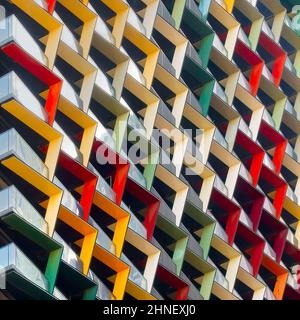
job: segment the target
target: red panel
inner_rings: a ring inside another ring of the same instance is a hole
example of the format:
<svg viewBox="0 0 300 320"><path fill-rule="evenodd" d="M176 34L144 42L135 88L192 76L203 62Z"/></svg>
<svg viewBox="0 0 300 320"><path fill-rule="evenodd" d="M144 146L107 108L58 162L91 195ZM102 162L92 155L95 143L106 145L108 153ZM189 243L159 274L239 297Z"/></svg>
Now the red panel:
<svg viewBox="0 0 300 320"><path fill-rule="evenodd" d="M80 203L83 208L84 212L84 220L87 221L88 219L93 200L93 198L97 183L97 176L95 175L86 168L70 157L63 152L61 152L59 158L58 164L62 166L66 170L79 179L83 182L83 189L81 197Z"/></svg>
<svg viewBox="0 0 300 320"><path fill-rule="evenodd" d="M286 59L286 53L283 54L274 60L274 64L273 68L272 73L274 79L274 83L278 88L280 83L283 71Z"/></svg>
<svg viewBox="0 0 300 320"><path fill-rule="evenodd" d="M274 80L274 84L278 87L280 83L285 63L286 58L286 54L278 44L276 43L268 36L263 32L261 32L259 44L272 56L274 57L274 62L273 66L272 73Z"/></svg>
<svg viewBox="0 0 300 320"><path fill-rule="evenodd" d="M158 212L160 206L160 202L158 201L155 202L149 205L147 211L144 222L144 226L146 227L147 231L147 239L150 240L152 238L156 222L156 220Z"/></svg>
<svg viewBox="0 0 300 320"><path fill-rule="evenodd" d="M255 233L242 223L239 223L238 229L238 233L239 237L243 239L247 244L245 249L243 251L249 255L250 255L250 262L253 268L253 275L255 276L257 275L262 261L263 253L265 245L265 241Z"/></svg>
<svg viewBox="0 0 300 320"><path fill-rule="evenodd" d="M48 114L48 122L51 126L54 121L58 102L61 88L62 86L62 80L58 77L50 70L48 68L41 64L31 56L21 49L16 43L11 43L1 48L1 50L17 63L28 71L41 81L49 86L49 90L45 105L45 109Z"/></svg>
<svg viewBox="0 0 300 320"><path fill-rule="evenodd" d="M286 230L284 230L275 235L274 236L275 239L274 240L273 249L276 254L276 260L279 264L280 262L282 257L283 251L285 247L286 239L288 232L287 228Z"/></svg>
<svg viewBox="0 0 300 320"><path fill-rule="evenodd" d="M56 2L56 0L46 0L48 4L48 11L51 15L53 13Z"/></svg>
<svg viewBox="0 0 300 320"><path fill-rule="evenodd" d="M250 169L250 173L253 179L253 181L252 182L254 187L256 187L259 179L259 175L262 167L263 161L265 154L264 152L260 152L262 153L254 154L253 157Z"/></svg>
<svg viewBox="0 0 300 320"><path fill-rule="evenodd" d="M115 191L116 195L116 204L120 205L122 200L123 195L127 179L127 178L130 165L129 163L125 165L123 165L121 164L117 166L115 177L113 185L113 190Z"/></svg>
<svg viewBox="0 0 300 320"><path fill-rule="evenodd" d="M241 210L236 210L238 211L230 212L230 215L229 213L227 221L226 226L226 232L228 236L228 242L231 246L233 244L239 221L240 211Z"/></svg>
<svg viewBox="0 0 300 320"><path fill-rule="evenodd" d="M241 131L239 129L236 139L236 143L241 147L252 155L252 159L246 159L240 158L247 167L252 177L252 183L254 187L257 185L259 178L260 172L262 167L264 155L265 153L263 149L246 135Z"/></svg>
<svg viewBox="0 0 300 320"><path fill-rule="evenodd" d="M259 64L253 66L251 72L249 79L249 83L252 89L252 95L255 96L256 96L258 91L260 80L261 77L264 64L263 62Z"/></svg>
<svg viewBox="0 0 300 320"><path fill-rule="evenodd" d="M129 193L138 200L145 204L147 207L145 218L143 223L147 230L147 240L151 240L155 226L156 220L158 213L160 202L153 194L141 186L136 183L136 182L129 178L127 180L126 187L126 191Z"/></svg>
<svg viewBox="0 0 300 320"><path fill-rule="evenodd" d="M275 207L276 211L276 216L278 219L280 218L283 206L283 204L285 197L287 189L287 184L284 185L276 190L276 194L273 200L273 206Z"/></svg>
<svg viewBox="0 0 300 320"><path fill-rule="evenodd" d="M295 264L299 264L300 266L300 250L291 243L288 241L286 241L285 246L285 254L286 254L294 260Z"/></svg>
<svg viewBox="0 0 300 320"><path fill-rule="evenodd" d="M167 284L169 286L173 287L176 292L176 300L187 300L188 296L189 288L188 284L187 284L177 276L169 271L163 267L159 265L157 269L157 273L156 274L160 281Z"/></svg>
<svg viewBox="0 0 300 320"><path fill-rule="evenodd" d="M250 218L253 224L253 231L256 231L260 222L263 209L263 205L265 200L265 196L245 180L239 177L235 191L236 198L244 210ZM239 198L239 194L241 194L241 199Z"/></svg>
<svg viewBox="0 0 300 320"><path fill-rule="evenodd" d="M278 175L280 172L287 144L287 140L277 131L269 125L264 121L262 121L260 129L260 133L270 141L274 144L275 149L272 161L275 167L275 170Z"/></svg>
<svg viewBox="0 0 300 320"><path fill-rule="evenodd" d="M266 230L264 235L265 237L271 245L273 249L276 254L276 262L280 262L285 245L286 241L286 238L288 231L287 227L275 217L269 213L265 211L264 210L261 220L261 226L265 226Z"/></svg>
<svg viewBox="0 0 300 320"><path fill-rule="evenodd" d="M265 248L265 243L262 243L254 247L247 252L251 254L250 262L253 268L253 276L256 277L259 271L259 267L260 268L263 256L264 246Z"/></svg>
<svg viewBox="0 0 300 320"><path fill-rule="evenodd" d="M256 97L261 77L264 64L264 61L254 52L242 42L243 41L238 40L235 49L237 54L251 66L251 71L250 75L249 80L248 80L252 90L252 94ZM245 71L247 70L242 70Z"/></svg>
<svg viewBox="0 0 300 320"><path fill-rule="evenodd" d="M113 166L114 173L106 171L114 177L113 185L113 189L116 194L116 204L120 205L121 203L126 184L129 169L130 165L128 161L122 157L101 141L95 140L92 150L96 154L96 158L100 157L107 161L107 165Z"/></svg>
<svg viewBox="0 0 300 320"><path fill-rule="evenodd" d="M216 189L213 189L210 201L210 208L217 207L211 211L212 213L221 224L225 225L225 229L228 236L228 241L231 246L234 240L237 229L239 222L239 218L241 210L239 206L226 197Z"/></svg>
<svg viewBox="0 0 300 320"><path fill-rule="evenodd" d="M263 166L261 173L261 178L266 180L273 188L272 190L267 190L268 193L273 191L274 192L275 190L275 195L273 201L273 205L276 210L276 216L279 220L283 206L283 203L287 189L287 185L285 181L278 176L271 170L267 167Z"/></svg>

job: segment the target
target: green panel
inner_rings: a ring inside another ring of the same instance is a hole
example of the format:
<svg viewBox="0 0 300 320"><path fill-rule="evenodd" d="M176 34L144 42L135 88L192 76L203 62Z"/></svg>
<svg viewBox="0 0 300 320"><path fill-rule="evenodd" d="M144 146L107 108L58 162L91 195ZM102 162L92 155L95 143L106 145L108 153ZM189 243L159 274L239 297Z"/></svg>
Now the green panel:
<svg viewBox="0 0 300 320"><path fill-rule="evenodd" d="M172 15L172 16L175 21L175 25L178 30L180 27L181 21L183 14L186 2L186 0L175 0L175 4L173 8Z"/></svg>
<svg viewBox="0 0 300 320"><path fill-rule="evenodd" d="M32 282L25 278L21 275L15 271L10 271L6 276L6 281L8 281L11 286L17 289L19 293L23 296L18 299L29 300L27 299L34 300L56 300L54 296L50 294L49 293L38 286L37 286Z"/></svg>
<svg viewBox="0 0 300 320"><path fill-rule="evenodd" d="M144 172L143 174L146 180L147 188L149 190L151 189L158 161L159 161L159 151L149 155L148 162L149 162L145 167Z"/></svg>
<svg viewBox="0 0 300 320"><path fill-rule="evenodd" d="M186 249L188 242L188 237L186 237L176 241L176 244L174 252L172 259L176 266L176 272L179 277L181 271L184 259Z"/></svg>
<svg viewBox="0 0 300 320"><path fill-rule="evenodd" d="M205 300L209 300L211 293L213 283L216 271L214 269L213 271L206 273L203 279L200 291L200 293L203 297Z"/></svg>
<svg viewBox="0 0 300 320"><path fill-rule="evenodd" d="M212 238L214 231L215 227L215 223L205 226L201 236L200 245L201 249L202 247L204 259L206 260L208 256Z"/></svg>
<svg viewBox="0 0 300 320"><path fill-rule="evenodd" d="M205 69L208 65L209 59L211 51L214 38L214 34L210 34L202 39L200 43L199 56L201 58L202 62L202 65Z"/></svg>
<svg viewBox="0 0 300 320"><path fill-rule="evenodd" d="M94 300L96 299L97 289L98 291L98 286L93 286L93 287L86 289L83 294L83 300Z"/></svg>
<svg viewBox="0 0 300 320"><path fill-rule="evenodd" d="M208 115L209 109L214 87L215 82L214 80L210 82L203 86L199 100L199 102L202 107L203 115L206 116Z"/></svg>
<svg viewBox="0 0 300 320"><path fill-rule="evenodd" d="M202 15L202 18L205 22L207 19L208 14L211 1L212 0L200 0L199 3L199 9Z"/></svg>
<svg viewBox="0 0 300 320"><path fill-rule="evenodd" d="M45 276L49 282L49 292L52 294L55 286L55 283L58 272L62 254L63 253L63 249L62 248L51 252L49 255L49 256L45 273Z"/></svg>
<svg viewBox="0 0 300 320"><path fill-rule="evenodd" d="M54 288L59 266L63 250L62 246L42 232L17 215L12 213L2 218L3 221L10 226L27 238L45 250L49 255L45 273L44 275L49 282L49 292L53 293Z"/></svg>

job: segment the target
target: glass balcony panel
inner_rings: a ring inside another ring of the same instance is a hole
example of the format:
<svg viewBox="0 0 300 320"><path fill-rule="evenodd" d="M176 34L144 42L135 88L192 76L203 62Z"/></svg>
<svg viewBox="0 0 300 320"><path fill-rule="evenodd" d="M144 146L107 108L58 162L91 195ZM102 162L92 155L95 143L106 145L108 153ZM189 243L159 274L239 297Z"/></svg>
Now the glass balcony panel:
<svg viewBox="0 0 300 320"><path fill-rule="evenodd" d="M104 72L100 69L98 67L94 60L89 56L88 58L88 62L92 64L93 66L97 68L97 73L96 77L95 84L99 87L109 95L113 97L115 97L115 90L112 86L111 83Z"/></svg>
<svg viewBox="0 0 300 320"><path fill-rule="evenodd" d="M129 224L129 228L134 231L138 234L142 236L142 237L146 239L147 237L147 232L145 227L144 226L133 213L131 213L130 218Z"/></svg>
<svg viewBox="0 0 300 320"><path fill-rule="evenodd" d="M113 44L115 44L115 39L108 28L106 24L99 15L97 21L96 25L95 30L94 32L98 34L103 38ZM88 8L93 12L97 14L96 10L95 10L91 4L92 3L88 3Z"/></svg>
<svg viewBox="0 0 300 320"><path fill-rule="evenodd" d="M62 246L63 244L63 251L62 260L66 262L66 263L70 265L74 268L81 272L83 271L83 264L81 260L77 255L63 239L59 236L57 232L54 232L53 237L53 239L60 243Z"/></svg>
<svg viewBox="0 0 300 320"><path fill-rule="evenodd" d="M21 79L17 76L15 72L12 71L4 75L0 79L0 102L6 101L13 97L17 100L21 102L25 107L31 111L41 119L44 121L47 121L47 115L45 111L39 102L36 98L31 92L24 84Z"/></svg>
<svg viewBox="0 0 300 320"><path fill-rule="evenodd" d="M10 15L12 16L7 17L5 22L6 26L5 30L1 30L0 35L0 44L1 46L12 41L16 42L22 49L26 51L36 59L42 63L42 64L47 65L47 60L43 52L30 34L23 25L18 19L15 15Z"/></svg>
<svg viewBox="0 0 300 320"><path fill-rule="evenodd" d="M262 31L266 33L270 38L274 40L274 35L269 26L264 19L262 26Z"/></svg>
<svg viewBox="0 0 300 320"><path fill-rule="evenodd" d="M249 83L246 78L242 72L240 72L239 79L239 81L238 81L240 85L248 91L251 92L251 88Z"/></svg>
<svg viewBox="0 0 300 320"><path fill-rule="evenodd" d="M89 277L98 285L97 296L100 300L113 300L113 295L112 293L103 283L96 275L93 271L90 270L88 274Z"/></svg>
<svg viewBox="0 0 300 320"><path fill-rule="evenodd" d="M214 38L213 42L213 46L217 49L222 53L223 53L223 55L227 57L228 56L228 52L227 51L223 45L223 44L217 35L215 35Z"/></svg>
<svg viewBox="0 0 300 320"><path fill-rule="evenodd" d="M83 210L80 204L66 188L57 177L54 177L53 181L59 188L63 190L62 205L63 205L68 209L78 216L83 217Z"/></svg>
<svg viewBox="0 0 300 320"><path fill-rule="evenodd" d="M296 69L292 63L289 57L287 56L285 63L285 67L289 69L288 70L295 74L296 76L297 74L297 73Z"/></svg>
<svg viewBox="0 0 300 320"><path fill-rule="evenodd" d="M121 256L121 260L122 260L131 267L130 270L129 279L136 284L145 290L147 290L147 281L145 278L134 265L122 252Z"/></svg>
<svg viewBox="0 0 300 320"><path fill-rule="evenodd" d="M250 49L251 47L251 45L249 40L246 34L242 28L240 28L239 33L239 37Z"/></svg>
<svg viewBox="0 0 300 320"><path fill-rule="evenodd" d="M9 208L13 208L17 213L17 214L37 228L47 234L48 232L48 225L46 221L44 219L32 205L15 186L12 186L8 188L1 191L0 194L5 193L3 194L8 193L8 197L9 201L8 206ZM6 195L3 196L6 197ZM0 214L1 216L1 211Z"/></svg>
<svg viewBox="0 0 300 320"><path fill-rule="evenodd" d="M32 262L15 244L12 243L0 248L0 266L8 270L12 268L21 273L24 277L28 279L43 289L47 291L49 290L49 283L43 274Z"/></svg>
<svg viewBox="0 0 300 320"><path fill-rule="evenodd" d="M95 221L90 215L89 220L89 224L98 230L98 232L96 242L102 247L113 254L117 253L116 252L116 249L114 244L110 238L103 230Z"/></svg>
<svg viewBox="0 0 300 320"><path fill-rule="evenodd" d="M80 54L82 54L82 50L78 42L73 35L73 34L70 30L66 25L59 15L54 11L53 13L53 17L59 21L63 26L63 27L60 39L62 41L76 52Z"/></svg>
<svg viewBox="0 0 300 320"><path fill-rule="evenodd" d="M242 254L240 262L240 266L250 274L254 273L253 272L253 268L252 266L244 256Z"/></svg>
<svg viewBox="0 0 300 320"><path fill-rule="evenodd" d="M214 132L214 139L222 146L227 149L228 149L228 144L225 139L221 133L218 129L217 127Z"/></svg>
<svg viewBox="0 0 300 320"><path fill-rule="evenodd" d="M227 96L224 91L222 87L217 83L219 82L215 82L214 89L214 93L217 94L226 104L228 101L228 100Z"/></svg>
<svg viewBox="0 0 300 320"><path fill-rule="evenodd" d="M43 162L36 154L23 138L20 136L16 130L12 128L12 129L8 130L0 135L0 152L1 150L0 156L4 156L8 153L13 153L21 160L25 163L30 166L42 175L48 178L48 170Z"/></svg>
<svg viewBox="0 0 300 320"><path fill-rule="evenodd" d="M214 182L214 186L223 193L223 194L228 195L228 190L227 188L223 182L219 177L219 176L216 175Z"/></svg>
<svg viewBox="0 0 300 320"><path fill-rule="evenodd" d="M70 84L59 70L55 67L54 66L53 71L62 81L61 95L63 96L73 104L82 110L83 108L83 101L75 91L71 84Z"/></svg>
<svg viewBox="0 0 300 320"><path fill-rule="evenodd" d="M114 202L116 201L116 194L107 182L95 168L92 164L89 163L88 168L91 171L95 174L97 175L98 179L96 189L106 197Z"/></svg>
<svg viewBox="0 0 300 320"><path fill-rule="evenodd" d="M215 229L214 232L215 234L226 242L228 243L228 236L222 227L219 223L216 223Z"/></svg>
<svg viewBox="0 0 300 320"><path fill-rule="evenodd" d="M68 300L62 293L62 292L55 287L53 293L54 296L59 300Z"/></svg>
<svg viewBox="0 0 300 320"><path fill-rule="evenodd" d="M144 137L146 137L146 130L143 124L134 113L130 113L128 120L128 125L135 130Z"/></svg>
<svg viewBox="0 0 300 320"><path fill-rule="evenodd" d="M98 140L103 142L114 151L116 150L116 144L114 139L107 129L103 126L103 125L91 110L90 111L89 109L88 114L91 118L97 122L97 128L96 133L95 135Z"/></svg>
<svg viewBox="0 0 300 320"><path fill-rule="evenodd" d="M143 25L138 17L132 9L130 8L129 10L128 21L131 25L141 33L145 35L146 33L145 27ZM126 0L124 1L127 3L129 3Z"/></svg>
<svg viewBox="0 0 300 320"><path fill-rule="evenodd" d="M144 85L146 85L146 80L142 73L141 73L139 69L132 59L129 59L129 63L127 72L134 78L139 82ZM121 51L129 57L128 53L126 51L123 47L121 47Z"/></svg>
<svg viewBox="0 0 300 320"><path fill-rule="evenodd" d="M297 291L298 291L299 287L299 284L297 282L297 275L293 275L293 276L290 274L288 274L288 277L287 282L291 287Z"/></svg>
<svg viewBox="0 0 300 320"><path fill-rule="evenodd" d="M129 177L136 181L139 184L145 188L146 188L146 180L142 173L139 170L130 160L131 164L129 168L129 174L128 172Z"/></svg>

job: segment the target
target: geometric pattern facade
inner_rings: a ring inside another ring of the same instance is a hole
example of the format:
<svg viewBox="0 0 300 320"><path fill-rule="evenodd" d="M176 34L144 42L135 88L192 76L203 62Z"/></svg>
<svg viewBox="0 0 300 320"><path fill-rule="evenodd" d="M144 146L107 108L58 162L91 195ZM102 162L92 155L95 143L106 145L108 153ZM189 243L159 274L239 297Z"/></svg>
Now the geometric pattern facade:
<svg viewBox="0 0 300 320"><path fill-rule="evenodd" d="M0 0L0 109L0 267L3 280L0 299L73 300L283 300L300 299L297 280L297 267L300 263L300 39L294 27L297 16L295 6L300 4L297 0ZM137 137L141 149L131 155L135 140L131 137Z"/></svg>

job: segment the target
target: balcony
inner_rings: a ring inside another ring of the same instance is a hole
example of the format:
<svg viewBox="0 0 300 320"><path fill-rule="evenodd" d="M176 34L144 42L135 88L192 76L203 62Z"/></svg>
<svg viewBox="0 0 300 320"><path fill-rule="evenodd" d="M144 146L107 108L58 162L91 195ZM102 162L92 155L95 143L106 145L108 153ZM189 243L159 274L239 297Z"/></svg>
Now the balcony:
<svg viewBox="0 0 300 320"><path fill-rule="evenodd" d="M214 140L216 141L222 146L226 149L228 149L228 144L225 139L221 133L218 129L217 127L214 132Z"/></svg>
<svg viewBox="0 0 300 320"><path fill-rule="evenodd" d="M18 219L23 219L25 220L46 234L48 233L48 224L43 218L30 203L14 185L0 191L0 218L7 216L11 214L17 215Z"/></svg>
<svg viewBox="0 0 300 320"><path fill-rule="evenodd" d="M128 174L131 179L132 177L132 179L143 187L146 188L146 180L142 173L139 170L134 164L134 163L129 160L131 164L130 165Z"/></svg>
<svg viewBox="0 0 300 320"><path fill-rule="evenodd" d="M147 291L147 281L145 278L134 265L123 253L121 256L121 260L123 261L130 266L130 270L129 279L130 280L134 283L142 288Z"/></svg>
<svg viewBox="0 0 300 320"><path fill-rule="evenodd" d="M89 277L98 285L97 296L100 300L114 300L114 297L112 293L103 283L95 274L94 272L90 271L89 272Z"/></svg>
<svg viewBox="0 0 300 320"><path fill-rule="evenodd" d="M130 213L130 219L128 227L135 232L141 236L146 239L147 237L147 233L146 229L139 219L135 216L128 206L122 201L120 206L125 210Z"/></svg>
<svg viewBox="0 0 300 320"><path fill-rule="evenodd" d="M0 104L11 99L14 99L18 101L37 116L41 119L46 122L48 120L47 115L43 108L36 97L32 93L25 85L22 81L16 74L13 70L0 78Z"/></svg>
<svg viewBox="0 0 300 320"><path fill-rule="evenodd" d="M94 173L98 177L96 189L102 194L109 199L114 202L116 202L116 194L107 182L102 176L95 168L91 163L89 163L88 168L90 171Z"/></svg>
<svg viewBox="0 0 300 320"><path fill-rule="evenodd" d="M96 242L98 244L105 249L110 252L114 255L116 254L116 248L112 241L109 237L101 228L90 215L89 220L90 221L88 221L90 225L97 229L98 231Z"/></svg>
<svg viewBox="0 0 300 320"><path fill-rule="evenodd" d="M67 189L60 181L57 177L54 177L53 181L59 188L63 190L63 195L61 204L78 216L81 217L83 217L83 209L81 205L80 204Z"/></svg>
<svg viewBox="0 0 300 320"><path fill-rule="evenodd" d="M14 42L24 50L26 51L43 65L47 65L47 60L43 52L35 41L26 29L14 14L5 19L5 28L0 30L0 47L11 42Z"/></svg>
<svg viewBox="0 0 300 320"><path fill-rule="evenodd" d="M55 240L62 245L64 249L63 250L62 260L66 263L73 267L75 269L82 273L83 269L83 264L81 260L77 255L63 239L59 236L57 232L54 232L53 239Z"/></svg>
<svg viewBox="0 0 300 320"><path fill-rule="evenodd" d="M18 298L25 299L30 299L34 298L39 299L48 299L54 298L48 293L49 287L49 283L43 274L31 261L13 242L7 245L0 248L0 270L5 271L6 277L6 288L13 296L16 294ZM22 287L22 291L18 288Z"/></svg>
<svg viewBox="0 0 300 320"><path fill-rule="evenodd" d="M36 154L33 150L27 143L19 134L15 129L11 129L1 134L0 135L0 156L2 159L12 154L17 157L29 166L48 179L48 169L40 158Z"/></svg>

